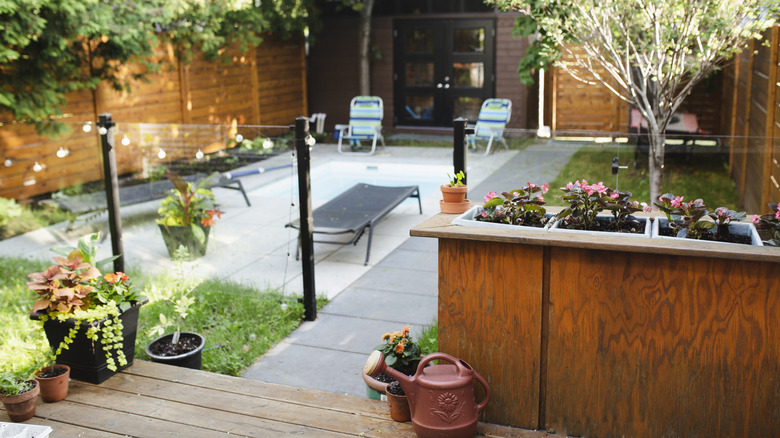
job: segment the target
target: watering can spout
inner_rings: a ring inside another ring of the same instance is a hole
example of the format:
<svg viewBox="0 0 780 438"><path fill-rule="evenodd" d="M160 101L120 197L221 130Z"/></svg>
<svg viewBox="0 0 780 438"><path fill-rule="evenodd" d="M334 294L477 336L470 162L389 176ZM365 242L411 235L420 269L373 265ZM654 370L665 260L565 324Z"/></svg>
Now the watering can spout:
<svg viewBox="0 0 780 438"><path fill-rule="evenodd" d="M411 404L415 393L416 389L412 383L412 378L386 365L384 355L379 351L376 350L371 353L364 366L363 370L365 374L373 377L380 373L384 373L399 381Z"/></svg>

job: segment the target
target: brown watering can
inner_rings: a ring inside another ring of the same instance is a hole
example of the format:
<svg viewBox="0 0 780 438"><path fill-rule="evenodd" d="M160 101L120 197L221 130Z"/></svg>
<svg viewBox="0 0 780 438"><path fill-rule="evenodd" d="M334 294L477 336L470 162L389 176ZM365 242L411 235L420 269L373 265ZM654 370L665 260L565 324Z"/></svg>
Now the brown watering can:
<svg viewBox="0 0 780 438"><path fill-rule="evenodd" d="M491 393L490 387L483 377L473 370L468 363L445 353L435 353L425 356L420 362L414 376L407 376L386 365L383 354L375 350L369 357L364 367L364 371L367 375L374 376L380 373L386 373L399 381L407 396L410 408L413 426L417 435L422 438L465 438L475 435L478 419L478 414L488 403ZM485 396L481 403L476 404L473 383L474 378L485 388ZM444 360L451 364L426 365L433 360Z"/></svg>

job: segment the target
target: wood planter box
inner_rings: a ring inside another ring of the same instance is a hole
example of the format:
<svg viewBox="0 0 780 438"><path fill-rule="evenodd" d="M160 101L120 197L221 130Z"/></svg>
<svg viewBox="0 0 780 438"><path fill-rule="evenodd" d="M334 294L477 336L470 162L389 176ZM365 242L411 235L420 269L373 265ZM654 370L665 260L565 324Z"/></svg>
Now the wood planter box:
<svg viewBox="0 0 780 438"><path fill-rule="evenodd" d="M693 247L686 242L619 235L607 237L599 236L449 225L455 215L438 214L412 229L410 235L439 238L439 349L469 362L492 385L493 397L484 412L484 421L578 436L602 437L621 436L780 436L780 248L700 242Z"/></svg>

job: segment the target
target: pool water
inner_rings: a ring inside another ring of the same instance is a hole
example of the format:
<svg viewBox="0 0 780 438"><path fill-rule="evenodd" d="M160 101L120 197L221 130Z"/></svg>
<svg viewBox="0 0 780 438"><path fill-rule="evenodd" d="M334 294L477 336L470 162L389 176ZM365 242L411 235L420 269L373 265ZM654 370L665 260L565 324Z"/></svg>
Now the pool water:
<svg viewBox="0 0 780 438"><path fill-rule="evenodd" d="M345 162L333 161L311 168L311 176L312 200L330 200L354 185L358 183L386 186L403 186L418 185L422 198L440 193L440 185L447 182L447 172L452 173L451 166L437 165L391 164L379 164L367 162ZM267 197L289 198L291 195L297 199L298 193L298 187L297 174L290 178L289 170L280 170L280 180L253 191L252 195Z"/></svg>

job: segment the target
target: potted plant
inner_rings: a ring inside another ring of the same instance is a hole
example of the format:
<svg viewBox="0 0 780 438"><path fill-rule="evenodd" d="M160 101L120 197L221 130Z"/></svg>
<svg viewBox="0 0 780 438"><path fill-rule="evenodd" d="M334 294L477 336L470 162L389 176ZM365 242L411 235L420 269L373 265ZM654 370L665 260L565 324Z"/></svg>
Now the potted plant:
<svg viewBox="0 0 780 438"><path fill-rule="evenodd" d="M452 213L459 214L468 210L470 206L470 201L466 199L468 187L462 181L465 177L464 171L460 171L453 176L448 175L450 182L445 185L441 185L442 196L443 198L440 202L441 213Z"/></svg>
<svg viewBox="0 0 780 438"><path fill-rule="evenodd" d="M215 226L215 217L220 219L222 213L216 206L216 200L213 193L209 188L219 181L221 177L218 171L193 183L187 182L178 174L174 172L167 172L166 175L174 187L166 198L162 201L158 210L159 217L157 222L170 256L173 257L179 246L185 246L191 259L202 257L206 251L210 227Z"/></svg>
<svg viewBox="0 0 780 438"><path fill-rule="evenodd" d="M683 197L668 193L659 197L659 202L655 204L667 217L657 219L653 227L653 238L671 237L727 243L734 243L763 246L754 225L748 222L739 222L746 218L746 213L730 210L724 207L720 207L711 212L701 198L686 202Z"/></svg>
<svg viewBox="0 0 780 438"><path fill-rule="evenodd" d="M70 374L70 367L64 364L50 363L40 368L35 372L34 377L38 383L40 388L40 394L43 401L49 403L60 401L66 398L68 393Z"/></svg>
<svg viewBox="0 0 780 438"><path fill-rule="evenodd" d="M565 193L560 197L569 204L557 214L552 229L563 231L596 231L641 234L650 238L650 230L647 219L634 217L633 212L644 211L648 212L652 209L645 203L630 200L631 193L614 190L606 186L601 181L597 184L590 184L585 179L570 183L560 189ZM604 210L610 211L612 215L599 215Z"/></svg>
<svg viewBox="0 0 780 438"><path fill-rule="evenodd" d="M181 325L188 315L195 299L191 294L197 284L188 280L191 276L184 275L182 261L189 259L186 248L182 246L178 248L174 254L174 258L177 263L177 272L175 284L170 288L163 290L152 288L152 301L167 302L172 308L176 318L169 318L163 313L159 313L159 323L148 331L149 336L160 336L147 345L145 351L152 361L162 363L194 369L200 369L202 365L202 352L205 342L204 337L197 333L181 332ZM176 326L174 333L164 334L167 328Z"/></svg>
<svg viewBox="0 0 780 438"><path fill-rule="evenodd" d="M776 247L780 245L780 209L777 204L771 204L770 202L769 206L772 212L764 215L754 215L752 219L753 224L755 224L757 228L768 235L768 239L763 241L764 245Z"/></svg>
<svg viewBox="0 0 780 438"><path fill-rule="evenodd" d="M41 272L29 274L28 288L37 293L38 299L33 305L30 318L41 321L56 361L70 366L72 378L99 384L117 371L132 364L139 309L146 299L134 291L127 275L121 272L101 274L100 268L117 257L95 261L99 234L91 234L81 238L76 248L64 247L51 249L54 252L65 256L54 257L55 264Z"/></svg>
<svg viewBox="0 0 780 438"><path fill-rule="evenodd" d="M412 338L410 334L411 326L405 326L400 332L386 333L382 336L383 343L373 349L383 353L386 365L406 375L414 375L421 358L421 348ZM381 399L383 394L391 405L391 415L394 419L399 418L408 418L404 419L398 419L395 421L409 421L408 404L405 399L405 394L388 394L388 386L396 380L383 373L373 377L363 373L363 378L369 388L368 393L369 398ZM406 413L393 415L393 410L397 409L398 405L406 406ZM392 401L393 395L397 395L403 398Z"/></svg>
<svg viewBox="0 0 780 438"><path fill-rule="evenodd" d="M495 192L490 192L485 196L483 206L476 206L454 220L453 224L465 225L496 226L496 224L525 226L543 230L553 216L547 213L544 207L546 202L543 196L548 190L547 183L541 186L527 182L526 187L506 192L502 192L500 196Z"/></svg>
<svg viewBox="0 0 780 438"><path fill-rule="evenodd" d="M0 400L9 416L13 422L22 422L31 418L35 415L37 396L39 393L39 385L37 381L31 378L28 373L22 373L4 372L0 374Z"/></svg>

